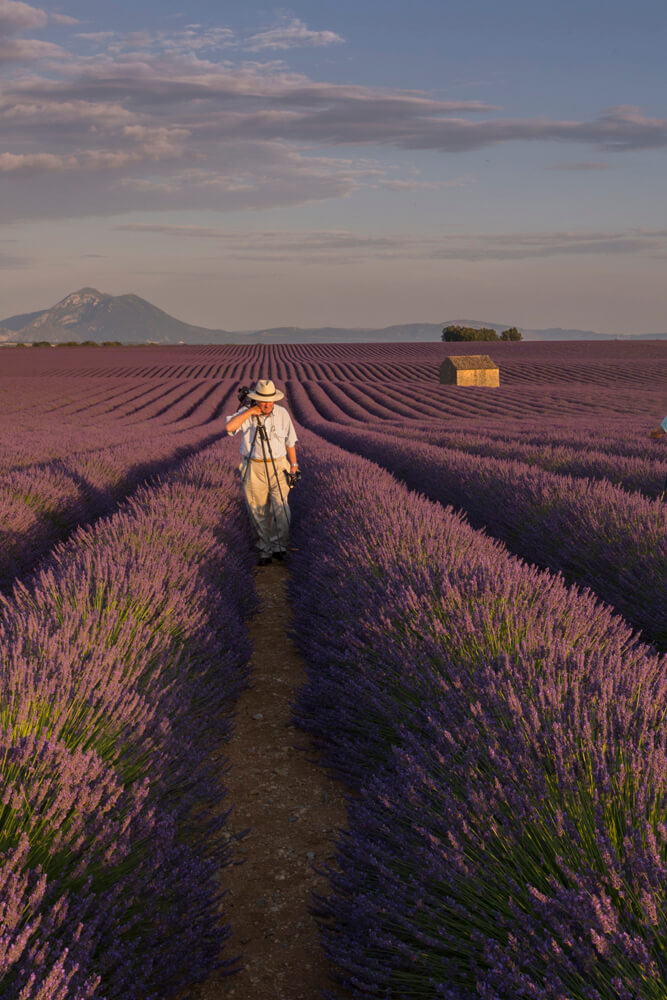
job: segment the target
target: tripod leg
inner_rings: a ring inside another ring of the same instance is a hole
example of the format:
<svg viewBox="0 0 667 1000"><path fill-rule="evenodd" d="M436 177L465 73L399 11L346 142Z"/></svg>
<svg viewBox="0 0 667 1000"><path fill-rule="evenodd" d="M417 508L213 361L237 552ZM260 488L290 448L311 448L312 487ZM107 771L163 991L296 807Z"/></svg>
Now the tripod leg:
<svg viewBox="0 0 667 1000"><path fill-rule="evenodd" d="M273 553L286 553L289 538L290 518L290 512L287 500L288 491L286 482L284 492L281 477L289 466L285 458L275 461L269 441L265 434L259 434L262 444L264 464L266 471L268 492L269 514L269 531ZM271 464L269 467L269 457Z"/></svg>
<svg viewBox="0 0 667 1000"><path fill-rule="evenodd" d="M272 529L271 533L273 549L274 552L286 552L288 547L290 526L290 511L288 503L286 485L282 488L279 477L284 477L284 471L290 467L286 459L276 459L276 473L271 478L270 484Z"/></svg>
<svg viewBox="0 0 667 1000"><path fill-rule="evenodd" d="M259 419L256 424L247 459L239 467L241 474L241 486L250 522L255 534L255 543L261 558L270 556L271 550L271 542L266 530L266 504L265 491L261 481L264 477L256 475L256 470L263 469L260 465L251 461L260 427Z"/></svg>

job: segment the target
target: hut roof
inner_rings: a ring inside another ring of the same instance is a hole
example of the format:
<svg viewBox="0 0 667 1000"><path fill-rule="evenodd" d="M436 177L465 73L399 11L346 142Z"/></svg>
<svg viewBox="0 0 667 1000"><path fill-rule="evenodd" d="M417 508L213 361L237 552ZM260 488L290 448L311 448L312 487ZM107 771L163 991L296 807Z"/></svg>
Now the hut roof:
<svg viewBox="0 0 667 1000"><path fill-rule="evenodd" d="M498 365L489 355L464 355L460 356L448 356L444 362L450 362L456 370L483 369L498 369Z"/></svg>

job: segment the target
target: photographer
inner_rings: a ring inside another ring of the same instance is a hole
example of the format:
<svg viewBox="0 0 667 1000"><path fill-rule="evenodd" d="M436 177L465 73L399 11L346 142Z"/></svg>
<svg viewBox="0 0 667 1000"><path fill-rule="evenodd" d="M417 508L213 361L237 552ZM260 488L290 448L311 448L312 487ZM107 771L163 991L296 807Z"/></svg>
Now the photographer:
<svg viewBox="0 0 667 1000"><path fill-rule="evenodd" d="M300 478L295 447L297 439L290 415L285 408L273 404L284 397L271 380L259 380L253 392L244 387L238 392L242 408L226 420L226 431L231 436L241 431L241 460L242 487L252 525L256 533L259 552L258 565L268 565L274 559L281 561L285 558L289 536L290 514L287 498L289 490Z"/></svg>

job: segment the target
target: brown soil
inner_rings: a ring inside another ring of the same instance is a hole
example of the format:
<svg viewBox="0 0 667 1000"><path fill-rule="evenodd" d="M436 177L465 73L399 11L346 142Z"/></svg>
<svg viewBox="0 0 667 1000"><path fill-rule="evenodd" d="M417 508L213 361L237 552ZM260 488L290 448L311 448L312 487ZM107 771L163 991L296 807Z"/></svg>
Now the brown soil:
<svg viewBox="0 0 667 1000"><path fill-rule="evenodd" d="M233 806L227 830L234 838L250 827L248 835L234 844L234 863L223 870L222 879L226 888L224 921L231 926L232 936L225 947L225 956L242 955L242 970L233 976L216 976L187 992L187 1000L315 1000L329 983L327 962L319 944L316 923L308 911L312 891L326 892L327 880L315 872L333 857L333 841L345 821L344 790L313 761L306 736L290 724L290 706L297 688L305 679L304 664L287 635L291 615L286 594L288 569L279 563L257 569L256 584L261 605L248 627L254 648L251 664L251 687L240 697L232 738L223 750L229 763L226 802Z"/></svg>

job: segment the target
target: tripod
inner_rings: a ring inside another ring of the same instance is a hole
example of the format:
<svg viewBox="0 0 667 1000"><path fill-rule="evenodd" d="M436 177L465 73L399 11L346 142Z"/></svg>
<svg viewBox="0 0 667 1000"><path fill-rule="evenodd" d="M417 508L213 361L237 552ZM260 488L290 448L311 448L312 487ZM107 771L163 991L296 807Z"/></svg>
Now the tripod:
<svg viewBox="0 0 667 1000"><path fill-rule="evenodd" d="M255 450L255 446L258 439L261 445L262 455L266 477L269 503L274 525L278 526L280 522L280 514L284 513L288 531L291 525L291 515L286 496L283 492L281 481L273 454L269 438L263 421L259 416L255 416L255 429L242 478L242 484L245 485L251 463ZM272 489L271 468L277 484L280 498L280 510L277 509L278 502ZM255 521L260 537L262 533L246 496L251 515Z"/></svg>

